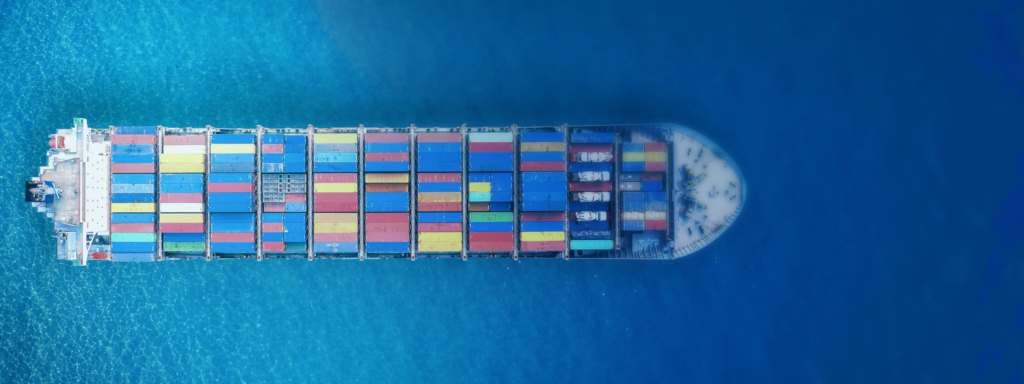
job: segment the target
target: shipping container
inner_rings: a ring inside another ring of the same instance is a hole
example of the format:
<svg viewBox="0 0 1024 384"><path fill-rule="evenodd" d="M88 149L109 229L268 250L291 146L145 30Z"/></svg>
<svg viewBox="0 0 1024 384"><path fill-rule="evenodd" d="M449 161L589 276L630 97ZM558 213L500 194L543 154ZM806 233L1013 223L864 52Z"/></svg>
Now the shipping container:
<svg viewBox="0 0 1024 384"><path fill-rule="evenodd" d="M155 133L151 135L142 135L120 134L116 134L111 136L111 144L132 144L157 145L158 139Z"/></svg>
<svg viewBox="0 0 1024 384"><path fill-rule="evenodd" d="M156 228L155 224L149 223L112 223L110 229L111 233L152 233L156 232Z"/></svg>

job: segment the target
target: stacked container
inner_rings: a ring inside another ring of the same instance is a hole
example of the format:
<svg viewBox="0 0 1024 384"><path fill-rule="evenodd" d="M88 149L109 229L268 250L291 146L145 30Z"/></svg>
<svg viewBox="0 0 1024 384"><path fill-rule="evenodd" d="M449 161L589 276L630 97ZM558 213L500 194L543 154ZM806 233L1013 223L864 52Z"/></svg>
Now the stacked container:
<svg viewBox="0 0 1024 384"><path fill-rule="evenodd" d="M473 132L468 134L469 166L469 172L513 172L513 135L509 132Z"/></svg>
<svg viewBox="0 0 1024 384"><path fill-rule="evenodd" d="M116 134L111 137L111 148L112 152L111 165L112 178L110 202L111 212L111 261L156 261L156 213L155 184L157 131L157 127L119 127Z"/></svg>
<svg viewBox="0 0 1024 384"><path fill-rule="evenodd" d="M358 135L353 133L314 133L314 197L313 201L314 223L314 251L318 253L358 253L358 221L359 203L358 180Z"/></svg>
<svg viewBox="0 0 1024 384"><path fill-rule="evenodd" d="M569 212L569 228L571 232L570 250L611 250L614 245L610 222L614 217L612 200L613 190L614 149L615 137L613 133L572 133L569 151L570 192Z"/></svg>
<svg viewBox="0 0 1024 384"><path fill-rule="evenodd" d="M417 174L417 212L447 212L438 216L449 221L428 220L434 218L427 214L428 222L419 221L425 214L419 214L417 222L417 249L422 252L462 252L462 138L461 133L422 133L417 135L417 172L424 172Z"/></svg>
<svg viewBox="0 0 1024 384"><path fill-rule="evenodd" d="M665 173L667 160L665 143L652 143L624 143L622 147L623 153L622 173L619 178L619 187L622 192L622 230L627 231L665 231L667 227L667 213L668 207L665 180Z"/></svg>
<svg viewBox="0 0 1024 384"><path fill-rule="evenodd" d="M357 135L348 133L315 133L313 138L314 142L314 160L313 171L319 173L335 173L339 172L352 173L358 172L357 145Z"/></svg>
<svg viewBox="0 0 1024 384"><path fill-rule="evenodd" d="M365 177L365 244L367 253L410 253L409 240L410 209L409 196L409 135L405 133L368 133L364 135L365 142L364 165Z"/></svg>
<svg viewBox="0 0 1024 384"><path fill-rule="evenodd" d="M667 168L667 159L666 144L658 142L649 142L645 143L624 143L623 147L622 172L665 172Z"/></svg>
<svg viewBox="0 0 1024 384"><path fill-rule="evenodd" d="M477 252L510 252L514 250L513 230L514 226L512 212L469 212L469 229L470 251Z"/></svg>
<svg viewBox="0 0 1024 384"><path fill-rule="evenodd" d="M306 147L307 137L303 135L262 134L261 151L261 165L263 173L306 173Z"/></svg>
<svg viewBox="0 0 1024 384"><path fill-rule="evenodd" d="M211 171L209 178L207 202L211 218L210 242L212 252L232 254L255 252L255 234L256 230L255 205L255 136L251 134L215 134L211 140Z"/></svg>
<svg viewBox="0 0 1024 384"><path fill-rule="evenodd" d="M201 253L205 251L205 217L203 211L206 156L206 135L166 135L163 139L163 146L160 158L160 231L163 238L163 252Z"/></svg>
<svg viewBox="0 0 1024 384"><path fill-rule="evenodd" d="M314 178L314 250L319 253L353 253L358 252L358 220L357 216L358 208L358 173L315 173Z"/></svg>
<svg viewBox="0 0 1024 384"><path fill-rule="evenodd" d="M261 140L262 198L263 210L261 238L264 252L306 252L307 228L306 212L307 208L307 192L306 163L307 137L303 135L263 134Z"/></svg>
<svg viewBox="0 0 1024 384"><path fill-rule="evenodd" d="M563 132L525 132L520 134L520 215L520 251L562 251L565 247L565 214L568 199L564 161L565 137ZM552 153L561 153L560 157ZM562 163L555 160L562 158Z"/></svg>

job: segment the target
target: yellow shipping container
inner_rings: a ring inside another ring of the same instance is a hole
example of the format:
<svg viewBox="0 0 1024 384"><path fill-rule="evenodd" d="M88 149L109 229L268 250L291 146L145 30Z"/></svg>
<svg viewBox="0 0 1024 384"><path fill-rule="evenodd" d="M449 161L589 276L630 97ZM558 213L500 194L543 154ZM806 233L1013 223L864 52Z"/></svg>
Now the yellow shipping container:
<svg viewBox="0 0 1024 384"><path fill-rule="evenodd" d="M365 183L409 183L409 173L365 173Z"/></svg>
<svg viewBox="0 0 1024 384"><path fill-rule="evenodd" d="M645 153L641 152L622 152L622 161L627 162L641 162L645 161Z"/></svg>
<svg viewBox="0 0 1024 384"><path fill-rule="evenodd" d="M491 192L491 184L488 182L470 182L469 185L469 192Z"/></svg>
<svg viewBox="0 0 1024 384"><path fill-rule="evenodd" d="M343 192L357 192L358 183L314 183L314 192L342 193Z"/></svg>
<svg viewBox="0 0 1024 384"><path fill-rule="evenodd" d="M156 213L156 203L111 203L111 213Z"/></svg>
<svg viewBox="0 0 1024 384"><path fill-rule="evenodd" d="M161 163L160 168L160 173L205 173L205 163L191 164L193 163Z"/></svg>
<svg viewBox="0 0 1024 384"><path fill-rule="evenodd" d="M521 232L521 241L565 241L565 232L558 231L558 232L551 231L549 232Z"/></svg>
<svg viewBox="0 0 1024 384"><path fill-rule="evenodd" d="M423 232L418 234L418 238L420 242L462 242L462 232Z"/></svg>
<svg viewBox="0 0 1024 384"><path fill-rule="evenodd" d="M205 159L205 154L174 153L163 153L159 155L159 158L161 165L169 163L203 163Z"/></svg>
<svg viewBox="0 0 1024 384"><path fill-rule="evenodd" d="M357 143L357 134L347 133L314 133L314 144L332 144L353 143Z"/></svg>
<svg viewBox="0 0 1024 384"><path fill-rule="evenodd" d="M462 242L420 242L418 245L418 251L425 252L460 252L462 249Z"/></svg>
<svg viewBox="0 0 1024 384"><path fill-rule="evenodd" d="M201 213L162 213L159 215L160 223L166 223L170 224L175 223L204 223L204 215Z"/></svg>
<svg viewBox="0 0 1024 384"><path fill-rule="evenodd" d="M254 144L211 144L211 153L216 154L254 154L256 153Z"/></svg>
<svg viewBox="0 0 1024 384"><path fill-rule="evenodd" d="M528 152L564 152L564 143L558 142L522 142L521 145L521 151Z"/></svg>
<svg viewBox="0 0 1024 384"><path fill-rule="evenodd" d="M314 222L314 233L358 233L358 223L341 223L319 222Z"/></svg>
<svg viewBox="0 0 1024 384"><path fill-rule="evenodd" d="M417 202L461 202L461 192L417 192Z"/></svg>
<svg viewBox="0 0 1024 384"><path fill-rule="evenodd" d="M314 213L314 223L357 223L358 221L357 213Z"/></svg>
<svg viewBox="0 0 1024 384"><path fill-rule="evenodd" d="M651 162L665 162L667 158L666 152L645 152L644 154L645 156L644 161Z"/></svg>

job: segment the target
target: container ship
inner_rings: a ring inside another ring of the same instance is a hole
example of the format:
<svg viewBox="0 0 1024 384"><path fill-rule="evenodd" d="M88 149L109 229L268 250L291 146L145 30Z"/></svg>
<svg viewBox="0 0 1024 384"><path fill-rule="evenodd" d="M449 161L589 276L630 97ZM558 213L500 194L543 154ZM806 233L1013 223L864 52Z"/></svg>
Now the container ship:
<svg viewBox="0 0 1024 384"><path fill-rule="evenodd" d="M25 200L53 220L57 257L83 266L92 261L137 262L202 259L415 259L423 258L674 259L693 253L718 238L740 214L746 195L745 182L736 164L716 144L690 129L674 124L521 127L387 128L354 127L346 128L244 128L133 126L90 128L86 119L76 118L73 126L50 136L47 163L25 186Z"/></svg>

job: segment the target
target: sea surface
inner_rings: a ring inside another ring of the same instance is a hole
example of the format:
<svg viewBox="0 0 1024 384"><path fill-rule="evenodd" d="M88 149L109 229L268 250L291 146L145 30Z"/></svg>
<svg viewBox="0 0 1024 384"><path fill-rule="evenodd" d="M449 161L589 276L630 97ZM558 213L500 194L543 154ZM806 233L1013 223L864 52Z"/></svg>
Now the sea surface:
<svg viewBox="0 0 1024 384"><path fill-rule="evenodd" d="M0 1L0 383L71 383L247 382L478 383L704 382L725 383L1024 383L1024 78L1024 9L1015 1L665 1L173 1ZM717 242L695 254L672 262L555 261L251 261L73 264L55 260L50 222L23 202L22 182L39 172L49 134L71 125L74 117L88 118L92 126L139 125L245 127L526 125L673 122L693 127L715 141L737 161L747 179L749 196L742 216Z"/></svg>

